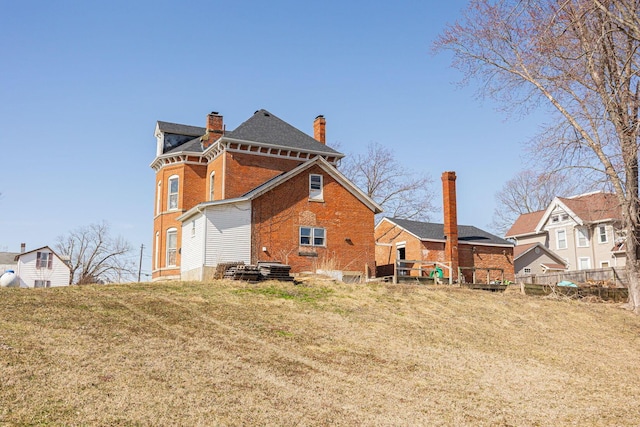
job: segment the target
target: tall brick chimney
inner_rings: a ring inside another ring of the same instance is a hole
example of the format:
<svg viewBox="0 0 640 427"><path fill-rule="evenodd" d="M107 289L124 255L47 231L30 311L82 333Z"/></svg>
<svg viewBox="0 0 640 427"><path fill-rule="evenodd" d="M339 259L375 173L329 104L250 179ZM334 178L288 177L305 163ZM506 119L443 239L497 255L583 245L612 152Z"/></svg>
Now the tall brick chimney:
<svg viewBox="0 0 640 427"><path fill-rule="evenodd" d="M205 135L201 138L202 144L204 149L208 148L211 144L221 137L224 131L223 118L218 112L212 112L207 115L206 131Z"/></svg>
<svg viewBox="0 0 640 427"><path fill-rule="evenodd" d="M326 129L326 121L323 115L318 115L315 119L313 124L314 130L314 138L323 144L326 144L325 127Z"/></svg>
<svg viewBox="0 0 640 427"><path fill-rule="evenodd" d="M458 230L457 219L456 182L456 176L455 172L450 171L442 173L443 195L444 225L445 245L445 262L450 263L452 270L452 278L456 281L458 274L459 259L458 252Z"/></svg>

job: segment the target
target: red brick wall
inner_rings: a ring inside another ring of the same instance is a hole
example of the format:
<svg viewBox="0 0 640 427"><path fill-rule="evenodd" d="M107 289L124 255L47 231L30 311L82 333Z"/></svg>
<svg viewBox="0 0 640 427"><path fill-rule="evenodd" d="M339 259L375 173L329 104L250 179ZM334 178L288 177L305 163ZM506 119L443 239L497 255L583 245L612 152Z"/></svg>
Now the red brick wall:
<svg viewBox="0 0 640 427"><path fill-rule="evenodd" d="M414 236L393 225L384 220L375 230L376 243L391 243L392 246L377 245L375 250L376 256L376 262L378 266L396 263L396 243L405 241L405 259L410 260L434 261L446 263L445 242L421 242ZM514 281L513 248L487 246L475 246L475 253L472 249L473 245L462 244L458 243L459 267L492 268L504 268L505 280ZM476 279L480 282L486 282L487 270L477 270ZM497 280L501 279L500 271L491 271L490 280ZM464 272L466 282L472 282L472 271ZM411 271L412 276L418 275L419 271Z"/></svg>
<svg viewBox="0 0 640 427"><path fill-rule="evenodd" d="M459 245L459 253L460 267L476 267L476 283L487 283L487 271L481 269L486 268L499 268L504 269L504 280L515 281L513 258L513 248L507 247L479 246L467 245ZM498 280L502 280L501 271L491 271L489 274L489 281ZM466 281L470 283L473 280L471 271L463 271Z"/></svg>
<svg viewBox="0 0 640 427"><path fill-rule="evenodd" d="M207 165L206 181L205 188L205 192L203 196L202 201L209 201L210 189L210 176L212 172L215 172L214 187L214 200L220 200L224 198L223 189L223 183L224 179L223 172L223 155L216 158Z"/></svg>
<svg viewBox="0 0 640 427"><path fill-rule="evenodd" d="M300 174L266 194L253 201L252 262L263 261L279 261L291 265L292 272L313 271L318 268L322 268L363 272L366 266L369 270L368 276L374 271L375 255L373 235L374 213L319 167L315 166ZM306 246L299 246L299 226L306 226L326 228L326 247ZM309 201L309 177L311 173L323 175L323 202Z"/></svg>
<svg viewBox="0 0 640 427"><path fill-rule="evenodd" d="M156 173L156 199L154 199L154 209L157 202L158 182L162 182L160 189L160 212L155 214L152 250L152 279L158 279L164 276L175 276L180 274L180 253L177 254L177 268L165 269L166 259L166 231L173 227L177 228L178 250L180 249L181 235L181 223L175 219L189 209L202 201L202 195L205 190L206 183L205 179L207 168L203 165L178 164L165 167ZM168 178L176 174L179 178L178 203L178 210L167 211L168 193ZM158 265L156 265L156 244L158 252ZM156 233L159 233L159 238L156 242Z"/></svg>
<svg viewBox="0 0 640 427"><path fill-rule="evenodd" d="M282 159L243 153L226 153L225 198L231 198L238 197L253 189L274 177L293 169L303 162L299 160Z"/></svg>

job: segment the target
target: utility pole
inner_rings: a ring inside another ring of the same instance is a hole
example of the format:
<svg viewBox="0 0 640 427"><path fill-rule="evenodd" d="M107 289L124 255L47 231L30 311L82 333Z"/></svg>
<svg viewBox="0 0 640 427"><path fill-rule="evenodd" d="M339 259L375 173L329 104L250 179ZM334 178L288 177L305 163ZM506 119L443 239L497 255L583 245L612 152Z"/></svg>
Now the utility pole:
<svg viewBox="0 0 640 427"><path fill-rule="evenodd" d="M139 266L138 275L138 279L137 280L139 284L141 277L141 267L143 254L144 244L141 244L140 253Z"/></svg>

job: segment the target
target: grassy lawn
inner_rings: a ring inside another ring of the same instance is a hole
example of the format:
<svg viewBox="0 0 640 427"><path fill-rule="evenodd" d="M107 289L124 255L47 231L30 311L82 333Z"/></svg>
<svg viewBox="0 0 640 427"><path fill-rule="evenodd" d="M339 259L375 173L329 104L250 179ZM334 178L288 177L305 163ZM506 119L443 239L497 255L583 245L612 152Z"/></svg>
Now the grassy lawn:
<svg viewBox="0 0 640 427"><path fill-rule="evenodd" d="M0 425L266 425L289 426L325 425L530 426L640 426L640 319L612 304L526 297L515 292L501 293L408 285L350 285L317 280L300 285L276 282L253 284L238 282L137 284L29 290L0 287Z"/></svg>

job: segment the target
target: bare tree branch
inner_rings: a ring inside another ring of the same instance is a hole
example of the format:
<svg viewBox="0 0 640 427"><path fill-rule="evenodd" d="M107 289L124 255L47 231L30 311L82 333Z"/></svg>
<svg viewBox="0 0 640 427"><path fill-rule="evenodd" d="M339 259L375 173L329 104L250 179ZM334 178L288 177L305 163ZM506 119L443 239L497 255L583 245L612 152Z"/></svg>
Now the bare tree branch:
<svg viewBox="0 0 640 427"><path fill-rule="evenodd" d="M132 248L129 243L120 237L114 238L110 236L109 224L104 222L99 224L93 224L70 231L67 236L58 236L56 246L58 253L69 258L72 283L79 284L114 282L133 279L135 272L135 262L131 257Z"/></svg>
<svg viewBox="0 0 640 427"><path fill-rule="evenodd" d="M552 168L583 168L590 173L599 172L617 196L621 209L626 236L627 269L629 274L629 307L640 313L640 204L638 196L638 139L640 135L639 109L640 105L640 33L640 0L472 0L463 18L444 32L434 45L434 49L454 52L453 65L463 71L466 80L477 79L483 82L482 94L495 98L507 109L529 108L533 105L546 105L550 110L550 122L535 148L541 163Z"/></svg>
<svg viewBox="0 0 640 427"><path fill-rule="evenodd" d="M366 154L355 154L348 156L340 165L340 171L370 197L383 207L383 215L392 217L426 221L434 210L432 203L433 193L430 188L433 180L425 174L418 174L405 168L397 162L392 151L377 143L369 143Z"/></svg>

